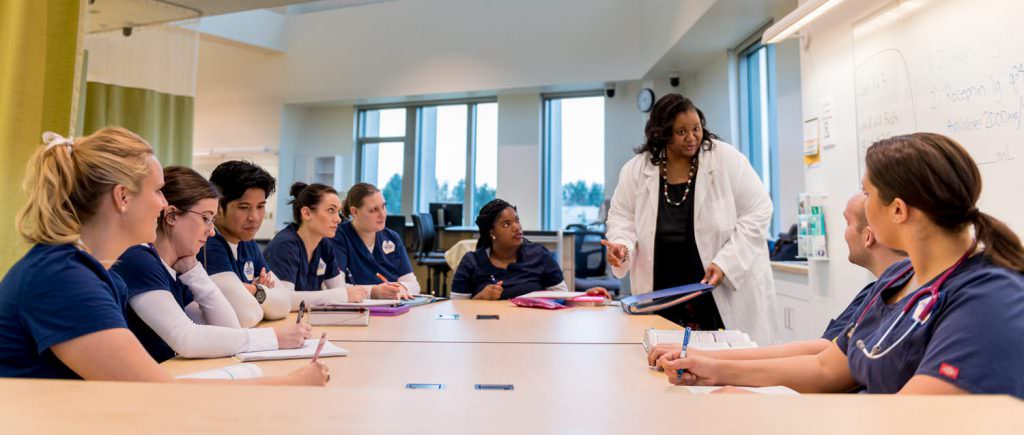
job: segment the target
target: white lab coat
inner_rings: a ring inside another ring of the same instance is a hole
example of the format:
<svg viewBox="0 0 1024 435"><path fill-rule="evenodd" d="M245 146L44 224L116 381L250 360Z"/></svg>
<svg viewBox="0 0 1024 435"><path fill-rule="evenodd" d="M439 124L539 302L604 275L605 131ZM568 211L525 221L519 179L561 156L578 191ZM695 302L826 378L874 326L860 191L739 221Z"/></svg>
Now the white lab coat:
<svg viewBox="0 0 1024 435"><path fill-rule="evenodd" d="M699 165L694 191L694 231L696 244L704 267L715 262L726 276L712 293L726 328L744 331L760 344L772 344L776 335L777 304L766 241L773 209L771 201L759 178L746 158L730 144L715 140L712 150L700 150ZM627 246L629 250L627 262L620 267L612 267L613 275L622 278L629 272L632 294L652 292L655 235L660 191L659 187L660 169L651 163L649 153L635 155L622 167L612 200L607 222L607 237L610 241Z"/></svg>

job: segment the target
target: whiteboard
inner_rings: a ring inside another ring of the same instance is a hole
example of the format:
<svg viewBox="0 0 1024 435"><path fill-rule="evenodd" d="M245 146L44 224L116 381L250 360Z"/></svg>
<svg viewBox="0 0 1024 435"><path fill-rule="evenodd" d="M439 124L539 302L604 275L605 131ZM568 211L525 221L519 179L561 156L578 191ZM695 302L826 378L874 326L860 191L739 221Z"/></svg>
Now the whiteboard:
<svg viewBox="0 0 1024 435"><path fill-rule="evenodd" d="M861 176L863 172L865 150L876 140L894 135L923 131L937 132L952 137L966 147L980 167L984 185L978 208L1008 223L1020 236L1024 228L1024 70L1024 0L896 0L855 22L852 28L858 153Z"/></svg>

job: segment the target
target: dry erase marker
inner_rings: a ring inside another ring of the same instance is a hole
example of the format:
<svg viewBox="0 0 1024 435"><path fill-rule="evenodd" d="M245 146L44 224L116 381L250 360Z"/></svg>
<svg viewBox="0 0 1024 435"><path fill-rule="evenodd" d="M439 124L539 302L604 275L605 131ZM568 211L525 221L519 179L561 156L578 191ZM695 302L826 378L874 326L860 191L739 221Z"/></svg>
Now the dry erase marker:
<svg viewBox="0 0 1024 435"><path fill-rule="evenodd" d="M680 360L686 358L687 348L691 333L691 327L686 327L684 331L684 335L682 345L680 356ZM677 369L677 375L682 382L682 377L685 372L685 369Z"/></svg>
<svg viewBox="0 0 1024 435"><path fill-rule="evenodd" d="M326 332L324 331L321 336L311 362L312 363L316 363L319 356L325 344L326 338Z"/></svg>
<svg viewBox="0 0 1024 435"><path fill-rule="evenodd" d="M306 305L303 299L300 303L296 321L297 324L301 322L303 315L306 309Z"/></svg>

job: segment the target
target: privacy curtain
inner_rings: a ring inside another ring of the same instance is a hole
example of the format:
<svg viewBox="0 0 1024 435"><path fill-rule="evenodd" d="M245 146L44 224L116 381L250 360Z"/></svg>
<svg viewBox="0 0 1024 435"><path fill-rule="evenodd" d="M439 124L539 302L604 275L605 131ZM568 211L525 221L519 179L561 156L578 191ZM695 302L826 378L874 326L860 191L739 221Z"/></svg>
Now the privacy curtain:
<svg viewBox="0 0 1024 435"><path fill-rule="evenodd" d="M41 132L48 130L65 135L71 134L75 95L75 74L79 35L80 0L2 0L0 4L0 279L26 250L27 245L15 231L15 215L26 199L21 190L21 183L29 156L41 143Z"/></svg>
<svg viewBox="0 0 1024 435"><path fill-rule="evenodd" d="M181 165L190 166L192 162L192 154L194 98L190 96L173 95L152 90L93 82L88 82L86 92L84 131L91 132L107 126L120 126L136 132L150 143L162 165Z"/></svg>

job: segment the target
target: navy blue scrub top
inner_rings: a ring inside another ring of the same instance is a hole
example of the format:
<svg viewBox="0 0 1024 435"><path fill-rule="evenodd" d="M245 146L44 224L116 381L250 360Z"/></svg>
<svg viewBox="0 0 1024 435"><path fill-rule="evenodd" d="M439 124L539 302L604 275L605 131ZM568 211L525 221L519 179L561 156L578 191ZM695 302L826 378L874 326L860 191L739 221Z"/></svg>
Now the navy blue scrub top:
<svg viewBox="0 0 1024 435"><path fill-rule="evenodd" d="M57 358L50 347L92 333L115 328L128 328L125 319L126 289L120 278L108 272L94 257L70 244L54 245L36 244L9 270L0 285L0 377L14 377L80 379L80 377Z"/></svg>
<svg viewBox="0 0 1024 435"><path fill-rule="evenodd" d="M532 243L524 240L517 253L516 263L509 264L507 269L499 269L490 262L488 249L478 249L465 255L462 259L453 278L452 292L475 295L488 285L503 281L503 291L500 299L511 299L530 292L542 290L560 283L564 280L561 268L544 246Z"/></svg>
<svg viewBox="0 0 1024 435"><path fill-rule="evenodd" d="M1008 394L1024 399L1024 279L1024 275L995 265L982 255L975 255L964 262L948 279L940 289L939 301L928 319L888 354L874 360L868 359L856 345L857 340L863 340L869 351L918 289L890 306L884 300L905 285L910 274L889 285L903 270L910 267L909 259L902 261L881 276L872 290L871 299L882 292L856 327L842 334L836 344L846 353L852 376L871 393L897 393L914 375L923 374L943 380L971 393ZM881 346L883 351L910 327L912 310L901 321ZM862 309L857 312L854 320L863 313Z"/></svg>
<svg viewBox="0 0 1024 435"><path fill-rule="evenodd" d="M875 284L873 282L868 284L857 293L849 305L841 312L839 316L829 322L821 337L822 338L831 341L837 341L839 336L856 322L856 317L863 308L864 303L868 298Z"/></svg>
<svg viewBox="0 0 1024 435"><path fill-rule="evenodd" d="M128 300L137 295L152 291L169 291L183 311L185 307L193 301L193 295L190 289L169 273L155 250L147 245L138 245L130 248L123 254L111 270L122 278L126 285ZM176 352L134 312L128 304L128 326L152 357L159 363L175 357Z"/></svg>
<svg viewBox="0 0 1024 435"><path fill-rule="evenodd" d="M412 267L404 245L398 233L390 229L386 228L376 233L375 240L372 253L368 250L350 221L339 225L335 235L331 240L340 267L346 274L346 282L361 285L372 285L380 283L377 273L384 275L388 281L397 281L399 277L412 272Z"/></svg>
<svg viewBox="0 0 1024 435"><path fill-rule="evenodd" d="M298 291L313 291L322 290L323 282L339 275L339 267L333 251L332 243L324 238L313 251L311 260L307 262L305 245L297 233L297 226L291 223L287 227L278 232L268 245L264 253L267 262L278 279L293 283Z"/></svg>
<svg viewBox="0 0 1024 435"><path fill-rule="evenodd" d="M197 259L204 267L210 276L220 273L230 271L235 273L243 283L251 284L255 278L259 276L261 270L266 269L269 274L271 270L267 265L263 255L255 241L240 241L237 246L237 259L233 253L228 243L218 230L213 237L209 238L204 246L197 255Z"/></svg>

